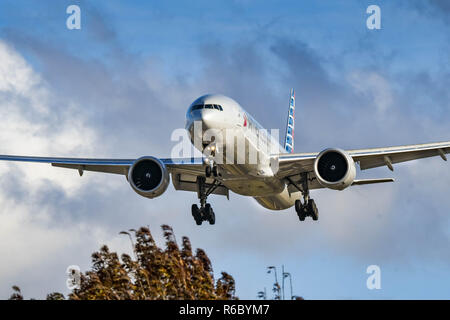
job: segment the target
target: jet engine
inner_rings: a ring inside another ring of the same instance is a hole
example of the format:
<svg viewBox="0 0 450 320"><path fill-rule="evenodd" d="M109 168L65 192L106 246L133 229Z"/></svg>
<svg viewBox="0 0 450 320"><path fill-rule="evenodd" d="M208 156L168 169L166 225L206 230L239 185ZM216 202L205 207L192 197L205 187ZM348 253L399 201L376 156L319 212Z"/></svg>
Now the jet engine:
<svg viewBox="0 0 450 320"><path fill-rule="evenodd" d="M353 182L356 176L356 167L353 158L346 152L340 149L330 148L332 149L327 149L321 152L316 159L314 165L314 171L319 183L324 187L336 190L342 190L350 186Z"/></svg>
<svg viewBox="0 0 450 320"><path fill-rule="evenodd" d="M149 156L147 157L142 157L136 160L129 170L128 176L128 180L133 190L141 196L149 198L154 198L163 194L166 190L170 182L169 173L163 162L154 157Z"/></svg>

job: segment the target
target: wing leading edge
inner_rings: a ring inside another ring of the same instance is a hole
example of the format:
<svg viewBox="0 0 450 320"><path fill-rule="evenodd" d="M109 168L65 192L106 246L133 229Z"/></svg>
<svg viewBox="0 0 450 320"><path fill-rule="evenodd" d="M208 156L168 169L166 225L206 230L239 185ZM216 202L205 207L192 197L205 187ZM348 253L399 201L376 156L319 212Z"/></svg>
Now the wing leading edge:
<svg viewBox="0 0 450 320"><path fill-rule="evenodd" d="M440 156L443 160L447 161L447 156L450 152L450 141L443 142L393 147L365 149L349 150L347 152L359 165L361 170L369 169L383 166L387 166L390 170L394 169L393 165L398 163L431 157ZM322 187L315 178L314 171L314 162L319 153L301 153L297 154L278 154L279 169L277 175L281 178L286 178L288 177L296 183L299 181L301 173L309 172L309 185L310 189L317 189ZM359 185L388 182L392 182L392 179L376 179L374 180L355 180L354 185Z"/></svg>
<svg viewBox="0 0 450 320"><path fill-rule="evenodd" d="M443 160L447 161L447 156L450 152L450 141L433 143L393 147L351 150L346 151L355 161L359 163L361 170L384 166L390 167L393 164L430 157L440 156ZM299 169L303 172L312 171L315 160L319 153L300 153L296 154L281 154L277 155L279 162L280 175L287 175L284 173L295 170L297 174Z"/></svg>
<svg viewBox="0 0 450 320"><path fill-rule="evenodd" d="M348 151L353 158L355 162L359 162L361 170L363 170L383 166L387 166L393 171L393 164L419 159L431 157L440 156L443 160L447 161L446 154L450 154L450 141L445 142L423 144L395 147L381 148L352 150Z"/></svg>
<svg viewBox="0 0 450 320"><path fill-rule="evenodd" d="M0 160L25 162L44 163L49 163L53 166L78 170L81 176L84 171L89 171L107 173L127 175L129 169L137 159L107 159L85 158L73 158L51 157L19 156L11 155L0 155ZM195 175L204 173L202 158L178 158L174 159L170 158L159 159L167 166L170 173L180 173L193 174Z"/></svg>

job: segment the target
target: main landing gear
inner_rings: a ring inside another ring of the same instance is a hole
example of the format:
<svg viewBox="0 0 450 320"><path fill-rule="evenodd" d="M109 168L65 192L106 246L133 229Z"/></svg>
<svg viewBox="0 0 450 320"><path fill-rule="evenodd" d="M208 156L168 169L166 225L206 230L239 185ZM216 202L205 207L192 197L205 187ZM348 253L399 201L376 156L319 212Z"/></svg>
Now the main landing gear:
<svg viewBox="0 0 450 320"><path fill-rule="evenodd" d="M303 193L303 204L300 199L295 201L295 209L300 221L304 221L306 217L311 217L314 221L318 221L319 214L318 209L313 199L310 199L309 195L308 176L306 172L302 178L302 190L297 185L293 184Z"/></svg>
<svg viewBox="0 0 450 320"><path fill-rule="evenodd" d="M301 200L296 200L295 205L295 209L299 218L300 221L304 221L306 217L310 216L315 221L317 221L319 215L317 207L313 199L310 199L302 203Z"/></svg>
<svg viewBox="0 0 450 320"><path fill-rule="evenodd" d="M215 214L210 204L206 202L208 197L215 189L222 184L216 179L213 184L206 190L205 177L197 177L197 189L198 197L200 200L200 208L195 204L192 205L192 215L197 225L201 225L203 221L208 221L210 225L215 225Z"/></svg>

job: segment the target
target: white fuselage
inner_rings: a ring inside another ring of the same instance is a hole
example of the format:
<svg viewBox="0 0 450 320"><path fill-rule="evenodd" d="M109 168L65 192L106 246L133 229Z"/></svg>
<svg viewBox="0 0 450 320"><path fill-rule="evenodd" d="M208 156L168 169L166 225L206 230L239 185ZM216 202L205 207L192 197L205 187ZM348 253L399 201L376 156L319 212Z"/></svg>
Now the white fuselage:
<svg viewBox="0 0 450 320"><path fill-rule="evenodd" d="M222 95L205 95L194 101L189 108L186 115L186 128L194 145L199 151L204 152L204 148L213 141L215 145L220 146L215 151L215 159L223 159L223 161L216 161L220 174L217 179L229 189L238 194L254 197L263 207L274 210L281 210L291 207L300 196L297 192L289 194L285 181L276 176L276 170L274 170L274 159L271 159L271 153L279 153L284 151L278 140L267 131L255 120L234 100Z"/></svg>

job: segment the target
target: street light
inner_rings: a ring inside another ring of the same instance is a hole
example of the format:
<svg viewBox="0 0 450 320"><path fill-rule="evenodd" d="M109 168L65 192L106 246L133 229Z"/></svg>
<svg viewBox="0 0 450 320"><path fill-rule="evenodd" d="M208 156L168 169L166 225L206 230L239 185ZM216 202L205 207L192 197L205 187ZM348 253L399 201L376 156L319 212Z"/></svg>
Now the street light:
<svg viewBox="0 0 450 320"><path fill-rule="evenodd" d="M292 300L294 296L293 295L292 278L291 274L287 272L284 272L283 275L283 298L284 296L284 278L285 278L289 277L290 285L290 290L291 300Z"/></svg>
<svg viewBox="0 0 450 320"><path fill-rule="evenodd" d="M135 255L135 259L137 259L137 256L136 255L134 243L132 237L130 233L125 231L122 231L118 233L121 235L127 235L129 238L132 246L134 257Z"/></svg>
<svg viewBox="0 0 450 320"><path fill-rule="evenodd" d="M278 282L277 273L276 267L274 266L270 266L266 268L268 269L267 273L271 273L273 269L274 273L275 279L275 281L273 289L274 292L278 294L275 296L275 300L280 300L281 296L281 290L280 286Z"/></svg>

